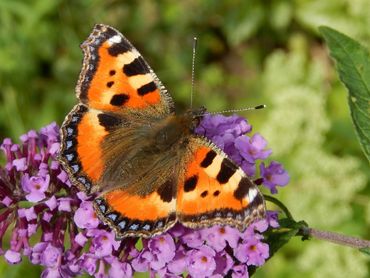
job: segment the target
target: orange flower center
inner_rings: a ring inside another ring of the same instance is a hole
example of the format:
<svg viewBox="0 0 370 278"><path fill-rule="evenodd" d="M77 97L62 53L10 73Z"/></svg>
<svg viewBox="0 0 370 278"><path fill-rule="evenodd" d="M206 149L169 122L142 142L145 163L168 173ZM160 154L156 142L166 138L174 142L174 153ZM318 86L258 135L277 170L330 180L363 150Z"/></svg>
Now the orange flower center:
<svg viewBox="0 0 370 278"><path fill-rule="evenodd" d="M257 249L258 248L254 245L251 245L249 248L250 251L256 251Z"/></svg>

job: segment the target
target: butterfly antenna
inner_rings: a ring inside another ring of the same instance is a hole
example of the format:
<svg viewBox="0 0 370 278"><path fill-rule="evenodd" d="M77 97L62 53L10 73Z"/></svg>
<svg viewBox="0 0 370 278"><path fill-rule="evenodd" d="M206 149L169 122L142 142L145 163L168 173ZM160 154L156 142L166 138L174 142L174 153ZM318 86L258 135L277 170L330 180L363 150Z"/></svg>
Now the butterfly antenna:
<svg viewBox="0 0 370 278"><path fill-rule="evenodd" d="M261 104L254 107L250 107L238 109L227 110L212 112L206 112L198 116L208 115L221 114L223 114L232 113L246 111L252 110L256 110L263 109L267 107L265 104Z"/></svg>
<svg viewBox="0 0 370 278"><path fill-rule="evenodd" d="M194 88L195 80L195 61L196 53L197 41L197 37L194 37L193 40L192 57L192 68L191 85L191 89L190 102L190 106L192 109L193 101Z"/></svg>

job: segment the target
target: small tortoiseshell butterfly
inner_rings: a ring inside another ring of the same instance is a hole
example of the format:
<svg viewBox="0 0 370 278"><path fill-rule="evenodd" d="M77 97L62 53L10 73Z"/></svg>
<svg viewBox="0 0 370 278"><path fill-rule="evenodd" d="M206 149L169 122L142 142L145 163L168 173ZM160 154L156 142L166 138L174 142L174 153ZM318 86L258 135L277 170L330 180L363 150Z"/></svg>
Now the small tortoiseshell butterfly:
<svg viewBox="0 0 370 278"><path fill-rule="evenodd" d="M171 227L178 221L185 226L193 228L207 227L216 224L233 226L243 231L252 221L265 216L265 202L257 187L235 163L229 159L225 153L205 138L193 133L200 121L205 109L193 109L182 115L176 115L172 98L155 74L140 54L123 35L113 28L99 23L81 46L84 53L83 64L76 90L79 102L66 117L61 129L61 141L60 160L73 184L88 193L100 192L94 203L95 209L100 219L114 229L118 238L133 236L149 237L162 233Z"/></svg>

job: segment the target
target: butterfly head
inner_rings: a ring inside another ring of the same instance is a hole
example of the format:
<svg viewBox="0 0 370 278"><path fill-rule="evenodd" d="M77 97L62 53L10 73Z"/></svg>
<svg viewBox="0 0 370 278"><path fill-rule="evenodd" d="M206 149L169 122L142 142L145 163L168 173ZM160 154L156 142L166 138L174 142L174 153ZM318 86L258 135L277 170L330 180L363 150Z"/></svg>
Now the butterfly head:
<svg viewBox="0 0 370 278"><path fill-rule="evenodd" d="M188 110L185 114L185 118L189 119L188 120L189 129L192 130L194 130L199 124L203 117L206 112L206 108L203 106L202 106L198 108L193 108Z"/></svg>

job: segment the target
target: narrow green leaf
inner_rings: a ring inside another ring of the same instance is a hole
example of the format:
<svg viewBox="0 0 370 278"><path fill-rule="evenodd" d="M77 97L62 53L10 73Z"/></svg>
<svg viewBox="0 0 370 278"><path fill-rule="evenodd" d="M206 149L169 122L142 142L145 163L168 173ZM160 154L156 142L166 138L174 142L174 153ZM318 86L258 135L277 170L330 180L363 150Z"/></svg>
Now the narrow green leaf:
<svg viewBox="0 0 370 278"><path fill-rule="evenodd" d="M354 124L357 135L364 152L370 162L370 55L368 50L358 42L347 36L335 30L328 27L322 26L319 29L326 41L329 48L331 57L336 61L337 69L340 78L347 88L349 92L348 102L350 107L352 120Z"/></svg>

